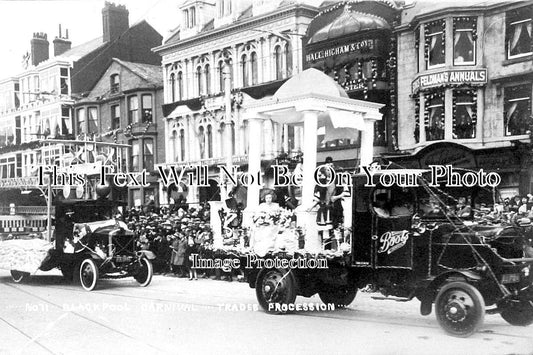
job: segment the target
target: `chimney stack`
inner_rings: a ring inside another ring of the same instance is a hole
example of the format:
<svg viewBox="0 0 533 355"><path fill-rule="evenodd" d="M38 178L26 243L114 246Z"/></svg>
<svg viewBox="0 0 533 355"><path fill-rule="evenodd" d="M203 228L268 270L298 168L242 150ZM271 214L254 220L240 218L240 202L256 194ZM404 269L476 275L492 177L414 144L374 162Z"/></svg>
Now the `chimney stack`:
<svg viewBox="0 0 533 355"><path fill-rule="evenodd" d="M66 33L65 37L62 37L62 31L61 24L59 24L59 36L55 38L53 42L54 48L54 56L58 56L71 49L71 41L69 41L68 36L68 29L66 29Z"/></svg>
<svg viewBox="0 0 533 355"><path fill-rule="evenodd" d="M49 59L49 43L47 39L47 34L42 32L33 33L33 37L31 41L31 56L32 66L36 66L40 63Z"/></svg>
<svg viewBox="0 0 533 355"><path fill-rule="evenodd" d="M104 7L102 11L103 27L103 42L111 42L115 40L126 31L129 29L129 12L124 5L116 5L113 3L106 1Z"/></svg>

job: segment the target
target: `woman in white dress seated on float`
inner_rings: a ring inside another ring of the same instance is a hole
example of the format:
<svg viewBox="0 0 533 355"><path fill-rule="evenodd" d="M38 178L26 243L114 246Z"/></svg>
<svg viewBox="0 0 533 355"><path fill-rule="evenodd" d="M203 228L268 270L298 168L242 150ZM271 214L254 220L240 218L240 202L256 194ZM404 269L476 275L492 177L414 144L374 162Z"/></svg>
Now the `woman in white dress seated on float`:
<svg viewBox="0 0 533 355"><path fill-rule="evenodd" d="M278 211L280 208L279 204L273 201L275 197L275 193L271 190L267 190L264 194L263 198L264 202L260 203L258 207L258 211L261 212L266 212L268 213Z"/></svg>
<svg viewBox="0 0 533 355"><path fill-rule="evenodd" d="M269 251L274 250L276 238L279 231L279 226L275 224L270 216L280 210L280 207L278 203L273 202L276 197L275 193L270 189L265 189L262 193L262 199L264 202L260 203L254 216L254 226L252 229L252 236L251 245L255 253L262 257Z"/></svg>

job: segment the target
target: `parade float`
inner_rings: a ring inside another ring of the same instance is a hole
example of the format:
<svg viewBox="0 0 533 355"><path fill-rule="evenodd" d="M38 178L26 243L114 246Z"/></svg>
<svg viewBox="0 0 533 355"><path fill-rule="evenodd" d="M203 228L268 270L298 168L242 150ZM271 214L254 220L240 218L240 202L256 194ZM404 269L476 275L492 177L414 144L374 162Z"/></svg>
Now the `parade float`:
<svg viewBox="0 0 533 355"><path fill-rule="evenodd" d="M428 170L389 169L373 163L373 123L382 118L379 109L382 105L348 98L343 90L329 77L313 69L308 69L288 80L272 97L244 105L244 115L248 121L251 136L260 137L261 119L303 127L303 173L301 181L302 197L300 206L295 210L297 231L302 233L303 244L296 243L298 233L292 233L293 226L286 227L282 215L276 212L258 213L259 193L262 186L248 186L248 202L243 219L252 243L245 249L244 238L240 238L239 250L263 261L247 269L247 282L255 289L258 302L267 313L283 313L294 310L297 296L310 297L317 293L323 302L341 307L347 306L354 300L358 290L363 288L382 293L378 298L403 302L419 299L421 315L429 315L434 310L438 323L451 336L466 337L476 332L483 322L485 314L499 313L509 324L525 326L533 323L533 241L531 230L510 220L501 220L481 217L482 210L497 211L497 194L494 187L470 186L448 189L442 180L436 181L427 176ZM351 176L351 204L344 211L344 225L337 231L325 233L320 228L314 207L315 172L317 168L317 129L323 126L327 129L361 132L361 142L358 171ZM249 171L260 171L260 145L256 142L249 147ZM223 247L223 223L211 213L211 219L216 243ZM338 247L328 250L324 241L332 235L339 239ZM457 171L463 181L477 172ZM406 173L412 178L407 183L402 183ZM221 201L213 210L225 209ZM326 260L326 267L320 267L320 260ZM284 238L294 235L288 244Z"/></svg>
<svg viewBox="0 0 533 355"><path fill-rule="evenodd" d="M78 281L85 290L90 291L96 289L99 278L114 278L133 277L142 286L150 285L153 269L150 260L153 256L149 251L139 250L134 236L124 223L114 218L119 208L123 208L125 204L106 198L111 189L106 181L101 181L97 178L103 169L117 173L127 171L127 166L121 166L127 145L89 141L50 140L43 141L39 156L41 160L36 166L34 177L19 181L12 181L10 188L39 189L46 198L46 230L39 233L27 233L23 223L17 233L9 234L0 241L0 268L10 270L14 282L22 282L38 271L47 271L58 268L66 279ZM8 186L9 181L1 181L4 185ZM28 222L21 218L21 222Z"/></svg>

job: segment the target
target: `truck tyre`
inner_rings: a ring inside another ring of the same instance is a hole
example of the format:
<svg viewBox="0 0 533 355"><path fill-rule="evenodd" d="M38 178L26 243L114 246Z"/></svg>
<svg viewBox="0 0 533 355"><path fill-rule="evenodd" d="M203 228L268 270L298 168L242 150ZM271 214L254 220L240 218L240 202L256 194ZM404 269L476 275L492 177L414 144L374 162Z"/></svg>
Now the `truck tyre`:
<svg viewBox="0 0 533 355"><path fill-rule="evenodd" d="M20 283L28 280L30 276L30 274L26 272L23 272L15 270L11 270L11 275L13 282L18 283Z"/></svg>
<svg viewBox="0 0 533 355"><path fill-rule="evenodd" d="M262 308L268 313L274 314L287 313L293 305L296 298L296 281L294 275L290 270L271 269L267 269L260 272L255 285L257 299Z"/></svg>
<svg viewBox="0 0 533 355"><path fill-rule="evenodd" d="M145 287L149 285L152 279L153 273L153 268L152 264L148 258L144 257L139 260L139 261L141 265L138 269L138 273L134 275L135 280L139 283L141 287Z"/></svg>
<svg viewBox="0 0 533 355"><path fill-rule="evenodd" d="M88 258L83 260L80 266L79 273L80 283L83 288L87 291L91 291L95 289L97 285L98 277L98 267L93 259Z"/></svg>
<svg viewBox="0 0 533 355"><path fill-rule="evenodd" d="M344 308L351 304L355 298L357 293L357 288L353 286L343 286L336 288L330 288L319 291L319 296L323 303L328 304L334 304L336 308Z"/></svg>
<svg viewBox="0 0 533 355"><path fill-rule="evenodd" d="M519 302L511 302L502 308L501 314L502 318L510 324L516 326L527 326L533 323L533 306L532 301L521 301Z"/></svg>
<svg viewBox="0 0 533 355"><path fill-rule="evenodd" d="M440 325L445 331L451 335L459 337L467 337L476 332L483 322L485 313L485 302L480 292L473 286L465 282L451 282L444 285L440 290L437 295L435 303L435 311L437 319Z"/></svg>

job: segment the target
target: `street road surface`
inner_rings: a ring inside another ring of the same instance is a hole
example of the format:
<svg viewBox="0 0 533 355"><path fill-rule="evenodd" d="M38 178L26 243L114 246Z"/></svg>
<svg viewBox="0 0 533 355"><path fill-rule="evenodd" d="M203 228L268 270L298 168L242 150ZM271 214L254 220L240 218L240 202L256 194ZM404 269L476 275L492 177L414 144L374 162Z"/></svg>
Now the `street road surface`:
<svg viewBox="0 0 533 355"><path fill-rule="evenodd" d="M419 301L401 302L375 300L371 298L374 294L360 292L351 306L344 310L328 311L309 311L279 316L264 313L257 304L254 291L245 283L201 279L197 281L156 275L150 286L141 289L133 279L101 280L96 291L86 292L78 285L65 282L57 272L39 273L24 284L13 283L8 272L0 269L0 354L191 354L195 353L228 354L456 354L480 355L533 354L533 327L511 327L498 315L487 315L481 331L467 339L450 337L439 328L434 314L423 318L419 313ZM297 303L310 302L320 304L318 296L308 299L298 296Z"/></svg>

